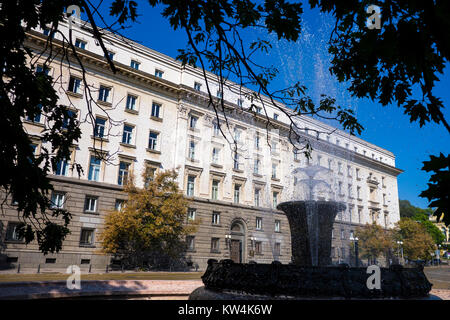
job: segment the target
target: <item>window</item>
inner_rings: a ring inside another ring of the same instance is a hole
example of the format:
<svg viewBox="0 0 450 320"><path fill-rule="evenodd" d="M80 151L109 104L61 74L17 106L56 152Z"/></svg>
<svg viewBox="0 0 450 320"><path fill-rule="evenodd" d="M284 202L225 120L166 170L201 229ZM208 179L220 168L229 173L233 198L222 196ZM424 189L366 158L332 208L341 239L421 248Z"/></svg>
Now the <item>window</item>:
<svg viewBox="0 0 450 320"><path fill-rule="evenodd" d="M106 87L101 85L99 91L99 93L98 100L104 102L109 102L109 99L111 88Z"/></svg>
<svg viewBox="0 0 450 320"><path fill-rule="evenodd" d="M255 188L254 193L254 202L255 206L259 206L260 204L260 190L259 188Z"/></svg>
<svg viewBox="0 0 450 320"><path fill-rule="evenodd" d="M123 185L127 183L127 181L129 173L130 163L122 161L120 161L119 168L118 181L118 185Z"/></svg>
<svg viewBox="0 0 450 320"><path fill-rule="evenodd" d="M336 145L340 146L338 145L340 145L340 140L338 139L336 139Z"/></svg>
<svg viewBox="0 0 450 320"><path fill-rule="evenodd" d="M18 232L19 223L17 222L9 222L7 226L6 239L6 240L11 241L22 241L23 239L24 238L20 236Z"/></svg>
<svg viewBox="0 0 450 320"><path fill-rule="evenodd" d="M293 152L294 156L294 160L297 161L299 161L299 150L296 148L294 148Z"/></svg>
<svg viewBox="0 0 450 320"><path fill-rule="evenodd" d="M239 170L240 168L239 158L239 154L238 153L234 153L233 166L233 167L235 170Z"/></svg>
<svg viewBox="0 0 450 320"><path fill-rule="evenodd" d="M30 115L28 115L26 116L26 120L31 121L36 123L40 123L41 118L41 114L42 106L40 103L37 107L39 108L39 112L35 115L34 116L34 117Z"/></svg>
<svg viewBox="0 0 450 320"><path fill-rule="evenodd" d="M234 203L239 203L240 201L240 193L241 185L235 184L234 189Z"/></svg>
<svg viewBox="0 0 450 320"><path fill-rule="evenodd" d="M317 158L317 165L320 166L321 164L321 160L322 156L320 155L318 155Z"/></svg>
<svg viewBox="0 0 450 320"><path fill-rule="evenodd" d="M97 212L97 202L98 198L96 197L90 196L86 196L85 200L84 209L85 212L93 213Z"/></svg>
<svg viewBox="0 0 450 320"><path fill-rule="evenodd" d="M272 179L276 179L277 177L277 164L273 163L272 166Z"/></svg>
<svg viewBox="0 0 450 320"><path fill-rule="evenodd" d="M46 258L45 263L48 264L55 264L56 262L56 258Z"/></svg>
<svg viewBox="0 0 450 320"><path fill-rule="evenodd" d="M188 154L189 159L194 160L195 158L195 142L191 140L189 144L189 156Z"/></svg>
<svg viewBox="0 0 450 320"><path fill-rule="evenodd" d="M217 164L219 163L219 149L215 147L213 147L212 152L212 163Z"/></svg>
<svg viewBox="0 0 450 320"><path fill-rule="evenodd" d="M274 113L273 116L274 120L278 120L279 115L276 113Z"/></svg>
<svg viewBox="0 0 450 320"><path fill-rule="evenodd" d="M107 51L107 55L110 60L113 60L115 55L116 54L110 51Z"/></svg>
<svg viewBox="0 0 450 320"><path fill-rule="evenodd" d="M56 31L54 31L49 28L45 27L43 30L43 34L46 36L49 36L49 34L51 38L54 38L55 32Z"/></svg>
<svg viewBox="0 0 450 320"><path fill-rule="evenodd" d="M187 250L191 251L195 250L195 237L193 236L186 236L186 244Z"/></svg>
<svg viewBox="0 0 450 320"><path fill-rule="evenodd" d="M387 205L386 198L386 194L383 194L383 205Z"/></svg>
<svg viewBox="0 0 450 320"><path fill-rule="evenodd" d="M198 91L202 90L201 89L201 84L198 82L194 82L194 89Z"/></svg>
<svg viewBox="0 0 450 320"><path fill-rule="evenodd" d="M161 78L163 77L163 73L165 73L161 70L157 69L155 69L155 76Z"/></svg>
<svg viewBox="0 0 450 320"><path fill-rule="evenodd" d="M187 196L194 196L194 190L195 180L195 176L191 175L188 176L187 185Z"/></svg>
<svg viewBox="0 0 450 320"><path fill-rule="evenodd" d="M198 117L192 115L191 114L190 119L189 125L190 129L194 129L196 128L197 120L198 122Z"/></svg>
<svg viewBox="0 0 450 320"><path fill-rule="evenodd" d="M217 122L213 122L213 135L215 136L219 136L220 132L219 124Z"/></svg>
<svg viewBox="0 0 450 320"><path fill-rule="evenodd" d="M281 221L279 220L275 220L274 231L277 232L281 232Z"/></svg>
<svg viewBox="0 0 450 320"><path fill-rule="evenodd" d="M352 198L351 197L353 196L352 191L352 184L348 184L348 197Z"/></svg>
<svg viewBox="0 0 450 320"><path fill-rule="evenodd" d="M212 215L212 224L215 225L220 225L220 213L218 212L213 212Z"/></svg>
<svg viewBox="0 0 450 320"><path fill-rule="evenodd" d="M51 201L52 202L51 207L53 209L62 209L64 206L65 198L65 194L61 192L55 192L52 194Z"/></svg>
<svg viewBox="0 0 450 320"><path fill-rule="evenodd" d="M152 150L157 150L158 142L158 133L153 131L150 131L149 136L149 141L148 148Z"/></svg>
<svg viewBox="0 0 450 320"><path fill-rule="evenodd" d="M90 159L89 171L88 176L88 180L95 181L99 181L100 172L101 164L101 159L97 157L93 156L91 156Z"/></svg>
<svg viewBox="0 0 450 320"><path fill-rule="evenodd" d="M81 231L80 241L80 245L93 245L94 243L94 229L88 229L82 228Z"/></svg>
<svg viewBox="0 0 450 320"><path fill-rule="evenodd" d="M328 159L328 169L331 170L332 170L332 159Z"/></svg>
<svg viewBox="0 0 450 320"><path fill-rule="evenodd" d="M342 195L342 182L338 182L338 189L339 195Z"/></svg>
<svg viewBox="0 0 450 320"><path fill-rule="evenodd" d="M135 68L133 69L139 70L140 63L134 60L131 60L130 65L131 68Z"/></svg>
<svg viewBox="0 0 450 320"><path fill-rule="evenodd" d="M74 117L75 119L76 114L75 112L71 110L66 110L67 114L65 116L63 121L62 128L67 129L68 129L69 125L69 124L74 122Z"/></svg>
<svg viewBox="0 0 450 320"><path fill-rule="evenodd" d="M260 161L259 159L255 159L254 164L254 172L255 174L259 174L260 168Z"/></svg>
<svg viewBox="0 0 450 320"><path fill-rule="evenodd" d="M356 178L359 179L360 178L360 174L358 173L360 173L360 169L358 168L356 168Z"/></svg>
<svg viewBox="0 0 450 320"><path fill-rule="evenodd" d="M129 144L131 144L132 143L133 127L129 125L124 125L122 140L122 143Z"/></svg>
<svg viewBox="0 0 450 320"><path fill-rule="evenodd" d="M81 94L81 79L71 76L70 75L68 90L71 92Z"/></svg>
<svg viewBox="0 0 450 320"><path fill-rule="evenodd" d="M146 167L144 183L145 188L148 188L150 183L150 182L154 180L154 178L157 168L147 165Z"/></svg>
<svg viewBox="0 0 450 320"><path fill-rule="evenodd" d="M222 99L223 98L223 94L222 91L218 90L217 89L216 96L217 98Z"/></svg>
<svg viewBox="0 0 450 320"><path fill-rule="evenodd" d="M57 163L56 171L55 169L55 175L66 176L67 176L69 167L69 161L65 159L61 160Z"/></svg>
<svg viewBox="0 0 450 320"><path fill-rule="evenodd" d="M359 186L357 186L357 199L361 199L361 193L360 195L361 189L361 187Z"/></svg>
<svg viewBox="0 0 450 320"><path fill-rule="evenodd" d="M94 132L94 136L99 138L103 138L104 136L106 121L106 120L102 118L96 117L95 121Z"/></svg>
<svg viewBox="0 0 450 320"><path fill-rule="evenodd" d="M75 41L75 47L83 49L85 49L87 42L77 38Z"/></svg>
<svg viewBox="0 0 450 320"><path fill-rule="evenodd" d="M262 254L262 242L260 241L256 241L255 244L255 253L258 254Z"/></svg>
<svg viewBox="0 0 450 320"><path fill-rule="evenodd" d="M241 131L239 129L235 128L234 131L234 138L237 144L238 143L240 142L241 135Z"/></svg>
<svg viewBox="0 0 450 320"><path fill-rule="evenodd" d="M196 209L190 208L188 210L188 221L194 221L196 216Z"/></svg>
<svg viewBox="0 0 450 320"><path fill-rule="evenodd" d="M49 75L50 70L51 69L46 66L41 65L37 65L36 69L36 73L44 73L45 75Z"/></svg>
<svg viewBox="0 0 450 320"><path fill-rule="evenodd" d="M212 187L211 196L212 200L216 200L218 199L219 185L219 180L213 180L212 183Z"/></svg>
<svg viewBox="0 0 450 320"><path fill-rule="evenodd" d="M211 241L211 252L217 252L219 251L219 247L220 239L218 238L212 238Z"/></svg>
<svg viewBox="0 0 450 320"><path fill-rule="evenodd" d="M350 165L347 165L347 173L348 177L352 177L352 170Z"/></svg>
<svg viewBox="0 0 450 320"><path fill-rule="evenodd" d="M361 220L362 208L358 208L358 223L362 224L361 223Z"/></svg>
<svg viewBox="0 0 450 320"><path fill-rule="evenodd" d="M341 174L342 174L342 166L341 162L338 162L338 173Z"/></svg>
<svg viewBox="0 0 450 320"><path fill-rule="evenodd" d="M255 149L260 149L260 138L259 134L256 134L255 137Z"/></svg>
<svg viewBox="0 0 450 320"><path fill-rule="evenodd" d="M386 187L385 182L385 177L382 177L382 187Z"/></svg>
<svg viewBox="0 0 450 320"><path fill-rule="evenodd" d="M257 113L261 114L262 112L262 108L257 106L254 108L256 109L256 113Z"/></svg>
<svg viewBox="0 0 450 320"><path fill-rule="evenodd" d="M278 151L278 143L274 141L272 141L271 147L271 151L272 155L273 153L277 153Z"/></svg>
<svg viewBox="0 0 450 320"><path fill-rule="evenodd" d="M281 244L277 242L274 245L274 255L276 256L280 256L281 252Z"/></svg>
<svg viewBox="0 0 450 320"><path fill-rule="evenodd" d="M160 118L161 105L157 103L153 102L152 107L151 116L156 118Z"/></svg>
<svg viewBox="0 0 450 320"><path fill-rule="evenodd" d="M121 211L124 205L125 201L125 200L120 199L116 199L115 202L115 210L117 211Z"/></svg>
<svg viewBox="0 0 450 320"><path fill-rule="evenodd" d="M256 230L262 230L262 218L260 217L256 217Z"/></svg>
<svg viewBox="0 0 450 320"><path fill-rule="evenodd" d="M241 99L237 99L237 103L238 107L243 107L243 100Z"/></svg>
<svg viewBox="0 0 450 320"><path fill-rule="evenodd" d="M343 229L341 229L341 239L345 239L345 230Z"/></svg>
<svg viewBox="0 0 450 320"><path fill-rule="evenodd" d="M276 208L278 203L278 199L279 193L275 191L272 193L273 203L273 208Z"/></svg>
<svg viewBox="0 0 450 320"><path fill-rule="evenodd" d="M126 109L129 110L136 110L136 105L137 97L133 95L128 94L127 96L126 105Z"/></svg>

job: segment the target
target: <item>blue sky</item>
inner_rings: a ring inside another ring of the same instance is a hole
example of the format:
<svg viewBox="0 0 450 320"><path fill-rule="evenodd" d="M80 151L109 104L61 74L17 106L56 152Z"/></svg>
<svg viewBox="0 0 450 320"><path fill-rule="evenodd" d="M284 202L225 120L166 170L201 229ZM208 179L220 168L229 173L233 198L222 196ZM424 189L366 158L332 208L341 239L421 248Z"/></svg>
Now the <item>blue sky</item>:
<svg viewBox="0 0 450 320"><path fill-rule="evenodd" d="M413 205L424 207L428 204L427 200L418 196L426 187L429 175L421 170L422 162L429 159L428 154L437 155L441 152L448 153L450 148L450 136L443 126L430 123L420 129L418 122L410 123L409 118L403 114L403 110L394 105L384 107L367 99L358 99L350 97L345 84L341 84L329 73L330 57L327 52L327 43L333 22L332 18L321 14L316 10L305 10L302 35L296 43L279 42L275 36L269 35L273 48L269 55L259 57L263 63L275 65L281 72L273 86L281 88L300 80L309 88L309 92L314 98L318 98L322 92L336 98L338 104L353 108L357 115L358 121L366 128L359 137L394 153L396 157L396 167L406 171L398 176L399 199L408 199ZM152 8L145 3L139 6L139 13L143 15L128 29L123 34L142 44L172 57L177 57L177 49L185 48L186 38L182 31L173 31L166 19L160 16L160 8ZM450 69L448 65L435 89L436 94L442 98L447 108L442 112L450 122ZM248 32L243 37L249 41L257 37L268 37L262 33L253 32Z"/></svg>

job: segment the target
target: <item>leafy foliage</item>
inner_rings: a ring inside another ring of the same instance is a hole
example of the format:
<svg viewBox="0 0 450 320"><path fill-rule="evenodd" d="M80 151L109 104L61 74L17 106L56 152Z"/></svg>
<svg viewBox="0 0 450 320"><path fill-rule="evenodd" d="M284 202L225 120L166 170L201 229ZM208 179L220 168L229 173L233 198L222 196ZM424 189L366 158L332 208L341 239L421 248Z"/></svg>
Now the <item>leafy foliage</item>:
<svg viewBox="0 0 450 320"><path fill-rule="evenodd" d="M153 265L158 264L163 255L173 259L178 259L185 248L182 236L196 231L196 223L186 224L186 215L188 202L179 191L176 181L177 173L173 169L156 174L152 181L148 173L143 177L147 182L145 187L141 189L136 187L131 178L126 188L128 199L122 210L110 212L105 218L105 227L100 237L102 244L103 251L122 258L128 265L141 267L147 262Z"/></svg>
<svg viewBox="0 0 450 320"><path fill-rule="evenodd" d="M375 259L381 255L387 255L389 249L393 247L392 234L390 231L383 228L379 225L375 223L371 224L367 224L359 228L355 233L359 240L359 246L361 254L360 253L361 258Z"/></svg>
<svg viewBox="0 0 450 320"><path fill-rule="evenodd" d="M53 210L49 198L52 188L48 175L56 169L57 164L60 160L70 158L72 144L78 140L81 134L75 116L65 107L58 104L58 96L53 86L53 78L43 72L39 73L35 72L36 64L29 63L33 53L23 45L27 31L38 26L43 27L50 23L56 25L62 18L64 7L74 2L72 1L17 1L2 1L0 9L0 115L0 163L2 170L0 177L0 188L15 201L22 221L18 231L25 239L27 243L37 239L40 250L45 253L59 251L63 240L69 232L68 225L72 216L64 209ZM44 129L40 138L42 143L39 154L35 156L30 139L22 119L28 117L32 119L42 113L51 125Z"/></svg>
<svg viewBox="0 0 450 320"><path fill-rule="evenodd" d="M399 222L396 224L396 228L394 234L394 240L399 240L403 241L403 246L404 256L410 260L422 259L427 260L431 259L431 254L436 248L434 241L424 225L409 218L401 218Z"/></svg>
<svg viewBox="0 0 450 320"><path fill-rule="evenodd" d="M429 207L435 207L434 215L437 217L438 221L442 220L447 226L450 225L450 154L445 156L441 153L439 157L431 155L429 161L424 161L422 169L427 172L433 172L428 184L428 189L421 192L420 196L426 198L430 201Z"/></svg>

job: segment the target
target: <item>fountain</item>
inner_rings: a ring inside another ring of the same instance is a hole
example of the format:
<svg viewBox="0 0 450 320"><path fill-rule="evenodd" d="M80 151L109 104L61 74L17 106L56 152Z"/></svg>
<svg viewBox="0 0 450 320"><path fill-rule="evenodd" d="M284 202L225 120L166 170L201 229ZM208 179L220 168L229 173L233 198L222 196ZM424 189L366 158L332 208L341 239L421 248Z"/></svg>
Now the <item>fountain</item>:
<svg viewBox="0 0 450 320"><path fill-rule="evenodd" d="M213 259L209 259L207 269L202 279L205 286L197 289L189 295L191 300L228 299L236 300L271 299L406 299L427 298L432 285L428 281L423 272L423 267L405 268L400 265L392 265L388 268L380 268L381 288L369 288L367 282L370 275L364 267L351 267L347 264L331 265L331 235L336 214L346 208L345 204L335 201L331 185L326 181L314 178L320 173L331 173L328 169L317 165L294 169L292 173L296 180L294 184L302 183L308 187L296 189L307 193L304 199L280 203L277 208L285 213L289 222L291 234L292 261L288 266L275 261L270 264L249 264L235 263L229 259L218 261ZM319 198L317 186L324 186L329 199ZM306 179L297 179L298 174L307 175Z"/></svg>

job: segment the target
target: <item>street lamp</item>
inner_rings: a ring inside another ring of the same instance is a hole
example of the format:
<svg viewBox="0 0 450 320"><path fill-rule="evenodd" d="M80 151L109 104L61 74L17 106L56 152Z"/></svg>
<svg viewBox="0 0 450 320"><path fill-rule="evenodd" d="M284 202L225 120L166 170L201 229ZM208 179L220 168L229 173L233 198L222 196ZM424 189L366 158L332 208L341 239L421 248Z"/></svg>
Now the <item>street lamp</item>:
<svg viewBox="0 0 450 320"><path fill-rule="evenodd" d="M231 239L231 235L230 234L226 234L228 235L225 235L225 240L228 248L230 248Z"/></svg>
<svg viewBox="0 0 450 320"><path fill-rule="evenodd" d="M402 244L403 246L403 241L399 241L401 240L395 242L397 243L399 247L398 252L398 259L400 259L400 250L401 252L401 259L403 262L403 251Z"/></svg>
<svg viewBox="0 0 450 320"><path fill-rule="evenodd" d="M359 261L358 254L359 256L358 247L358 239L359 241L358 237L353 237L353 234L350 238L351 241L354 241L355 245L355 266L358 267L359 265Z"/></svg>

